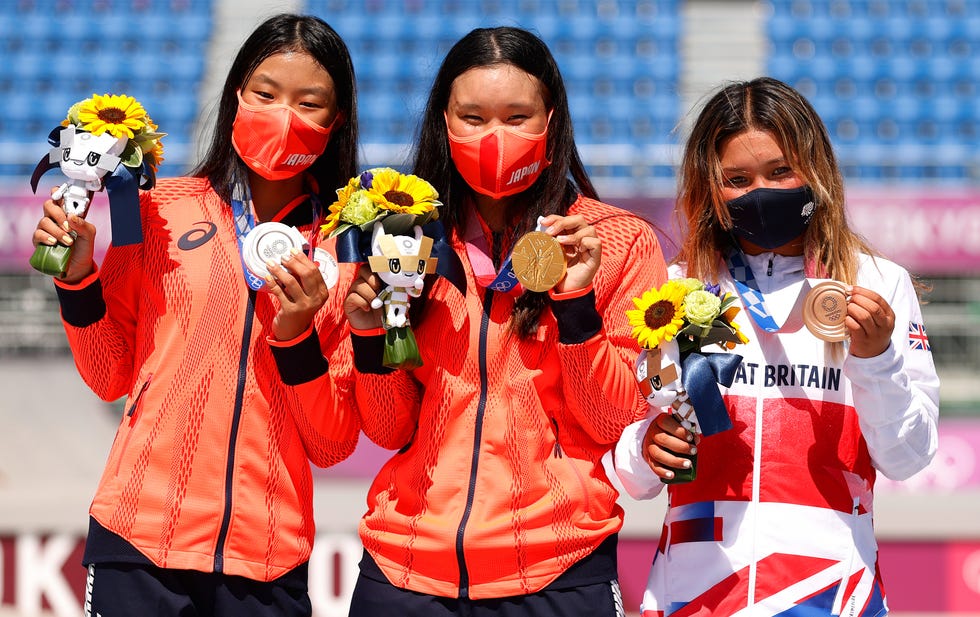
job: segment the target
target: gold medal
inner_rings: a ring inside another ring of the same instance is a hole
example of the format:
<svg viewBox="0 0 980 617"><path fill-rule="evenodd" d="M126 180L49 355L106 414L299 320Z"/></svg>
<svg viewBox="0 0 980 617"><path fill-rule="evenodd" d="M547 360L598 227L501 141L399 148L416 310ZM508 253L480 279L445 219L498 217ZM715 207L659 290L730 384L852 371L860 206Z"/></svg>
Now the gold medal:
<svg viewBox="0 0 980 617"><path fill-rule="evenodd" d="M553 237L544 232L532 231L520 238L515 245L511 257L513 271L517 278L526 289L537 292L543 292L552 288L564 277L566 268L564 252L560 243Z"/></svg>
<svg viewBox="0 0 980 617"><path fill-rule="evenodd" d="M847 312L846 288L842 283L835 281L823 281L814 286L808 293L804 301L803 312L803 321L807 328L816 337L828 342L837 342L845 340L848 336L844 322Z"/></svg>

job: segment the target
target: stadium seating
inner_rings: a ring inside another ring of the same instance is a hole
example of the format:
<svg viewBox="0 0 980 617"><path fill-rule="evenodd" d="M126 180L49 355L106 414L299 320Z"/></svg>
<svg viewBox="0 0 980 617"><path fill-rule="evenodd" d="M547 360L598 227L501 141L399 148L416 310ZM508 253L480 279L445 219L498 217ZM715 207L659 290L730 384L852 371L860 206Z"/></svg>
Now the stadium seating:
<svg viewBox="0 0 980 617"><path fill-rule="evenodd" d="M827 125L849 175L860 178L953 179L965 180L975 176L978 163L976 145L980 107L977 103L978 63L975 58L980 39L980 1L965 0L770 0L766 32L770 45L768 73L794 85L809 97Z"/></svg>
<svg viewBox="0 0 980 617"><path fill-rule="evenodd" d="M683 61L679 44L685 27L681 0L301 0L296 8L324 17L349 43L358 76L362 137L365 144L410 144L433 76L449 47L473 27L503 24L525 26L538 33L553 50L567 84L577 138L581 146L622 147L624 161L633 160L636 149L677 143L675 128L688 107L679 95ZM767 73L793 84L811 99L828 126L848 176L860 178L941 178L968 181L979 176L977 146L980 126L980 0L764 0ZM199 110L198 92L204 77L216 0L5 0L0 3L0 89L5 112L0 119L0 176L28 174L32 156L11 154L40 143L70 104L95 92L124 91L138 97L169 136L170 153L192 152L192 132ZM192 163L167 156L174 167ZM952 169L939 169L939 162L951 162Z"/></svg>
<svg viewBox="0 0 980 617"><path fill-rule="evenodd" d="M475 27L495 25L522 25L538 33L553 50L567 84L577 138L581 144L617 144L631 146L674 141L671 131L679 119L678 77L680 72L678 48L681 26L678 0L656 0L591 2L571 0L464 0L437 2L430 0L401 1L387 0L307 0L304 10L327 19L349 44L358 76L362 137L365 142L409 143L439 63L454 42Z"/></svg>
<svg viewBox="0 0 980 617"><path fill-rule="evenodd" d="M155 121L167 132L168 160L178 166L186 162L173 159L173 154L190 150L191 134L198 111L198 88L204 76L206 52L212 29L212 0L13 0L0 2L0 93L5 99L5 112L0 120L0 140L9 146L3 151L30 153L0 158L0 175L23 175L33 169L34 152L44 150L47 133L62 120L70 104L96 93L128 93L141 101Z"/></svg>

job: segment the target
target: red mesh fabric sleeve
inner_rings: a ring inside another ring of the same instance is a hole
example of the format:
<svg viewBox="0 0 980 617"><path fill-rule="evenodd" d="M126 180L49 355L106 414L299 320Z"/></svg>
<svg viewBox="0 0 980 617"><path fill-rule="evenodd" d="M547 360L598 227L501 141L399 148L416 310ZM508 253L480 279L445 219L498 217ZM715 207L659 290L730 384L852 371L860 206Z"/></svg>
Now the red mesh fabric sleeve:
<svg viewBox="0 0 980 617"><path fill-rule="evenodd" d="M631 299L666 281L667 275L662 252L653 229L644 220L624 213L603 217L586 200L583 214L594 223L602 243L602 266L594 281L597 308L603 318L603 331L580 345L559 345L566 405L584 429L599 443L614 443L626 426L640 418L645 413L647 405L640 395L634 372L634 363L640 351L625 312L634 307Z"/></svg>

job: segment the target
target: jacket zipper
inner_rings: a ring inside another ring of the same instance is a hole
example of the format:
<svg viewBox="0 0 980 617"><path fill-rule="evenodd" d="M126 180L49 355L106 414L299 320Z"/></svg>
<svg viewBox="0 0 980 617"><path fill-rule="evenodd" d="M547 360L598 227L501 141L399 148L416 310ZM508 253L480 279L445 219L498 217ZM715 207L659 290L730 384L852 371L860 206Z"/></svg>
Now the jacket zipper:
<svg viewBox="0 0 980 617"><path fill-rule="evenodd" d="M553 425L555 434L555 438L554 455L557 458L562 458L563 454L559 439L559 426L558 422L556 418L552 417L551 421Z"/></svg>
<svg viewBox="0 0 980 617"><path fill-rule="evenodd" d="M214 568L215 572L219 573L223 572L224 560L224 551L232 510L233 485L237 439L242 414L244 391L247 374L247 361L250 348L250 336L254 318L256 291L250 288L248 298L239 363L238 377L226 467L224 509L215 551Z"/></svg>
<svg viewBox="0 0 980 617"><path fill-rule="evenodd" d="M126 435L122 444L116 464L115 475L118 475L122 460L123 460L123 455L127 449L128 445L136 419L136 411L142 396L150 384L153 375L151 372L141 386L128 410L126 410L125 415L128 419L129 428L127 430Z"/></svg>
<svg viewBox="0 0 980 617"><path fill-rule="evenodd" d="M129 409L126 411L126 416L130 418L130 426L135 422L135 412L142 396L150 384L153 374L148 374L146 379L141 386Z"/></svg>
<svg viewBox="0 0 980 617"><path fill-rule="evenodd" d="M857 550L857 546L852 544L847 559L841 562L844 566L839 587L832 606L831 615L841 615L844 610L844 604L849 598L846 594ZM850 523L852 527L852 535L857 527L860 507L860 497L853 497Z"/></svg>
<svg viewBox="0 0 980 617"><path fill-rule="evenodd" d="M758 528L758 509L761 502L761 474L762 438L764 426L763 422L764 398L761 383L757 384L753 447L753 477L751 501L753 515L752 520L752 537L757 538L760 532ZM753 607L756 601L755 595L757 575L758 557L754 549L750 558L748 584L748 606ZM757 546L758 542L753 541L753 546Z"/></svg>
<svg viewBox="0 0 980 617"><path fill-rule="evenodd" d="M464 551L464 538L465 530L473 505L478 472L480 445L482 441L482 431L488 393L487 344L489 323L494 293L491 289L487 289L484 298L484 308L481 320L478 355L480 375L480 394L476 417L470 475L465 508L456 535L456 544L457 560L460 574L459 595L461 599L468 598L469 588L469 580Z"/></svg>

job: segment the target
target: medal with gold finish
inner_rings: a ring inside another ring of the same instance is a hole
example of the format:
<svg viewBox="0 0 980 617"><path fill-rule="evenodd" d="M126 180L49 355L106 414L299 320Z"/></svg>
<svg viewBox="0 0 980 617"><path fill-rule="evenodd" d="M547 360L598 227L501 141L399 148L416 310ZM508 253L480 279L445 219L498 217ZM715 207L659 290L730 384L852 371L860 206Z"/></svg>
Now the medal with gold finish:
<svg viewBox="0 0 980 617"><path fill-rule="evenodd" d="M564 277L566 268L564 252L560 243L553 237L543 231L533 231L526 234L517 241L512 252L511 259L514 274L524 287L530 291L543 292L551 289Z"/></svg>

